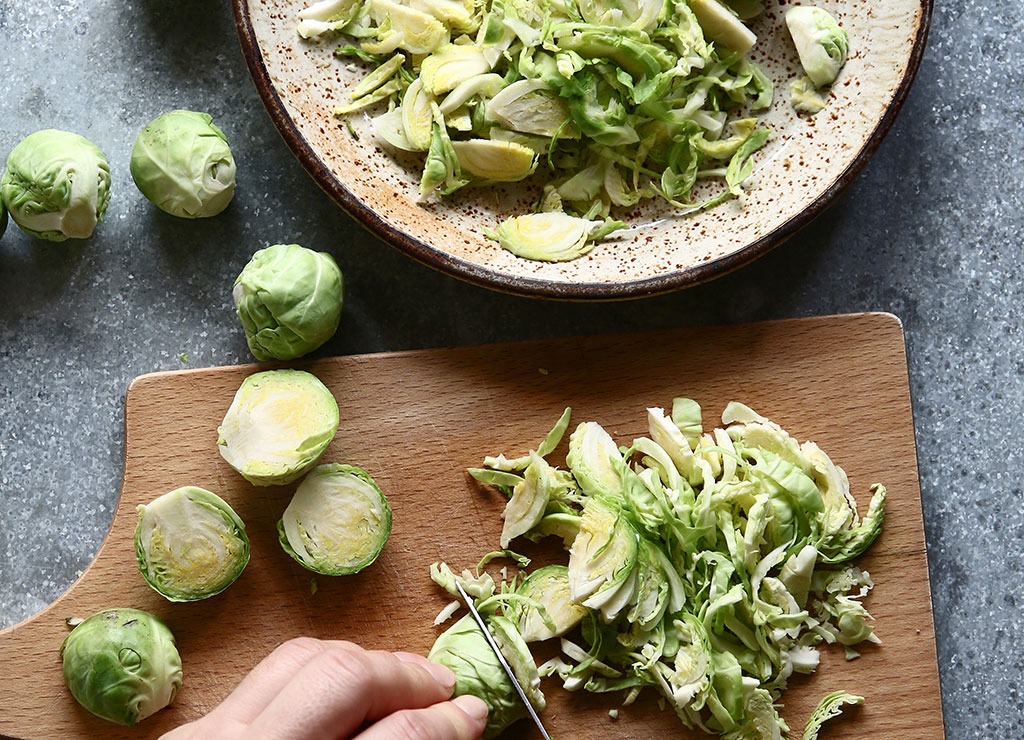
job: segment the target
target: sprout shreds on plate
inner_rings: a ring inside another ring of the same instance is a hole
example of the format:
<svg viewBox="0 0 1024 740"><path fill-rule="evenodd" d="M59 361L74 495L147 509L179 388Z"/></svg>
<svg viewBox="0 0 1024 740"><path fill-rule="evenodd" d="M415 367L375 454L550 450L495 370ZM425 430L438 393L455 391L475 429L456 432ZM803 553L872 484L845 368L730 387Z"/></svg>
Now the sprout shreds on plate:
<svg viewBox="0 0 1024 740"><path fill-rule="evenodd" d="M749 157L766 143L768 132L751 117L770 108L774 85L746 55L758 40L745 23L764 9L758 2L691 0L669 3L658 0L447 0L440 2L380 0L321 0L300 11L296 30L304 39L339 33L349 44L336 48L338 58L355 57L369 66L366 76L349 90L351 101L336 108L336 116L371 111L376 136L391 148L425 155L419 193L447 195L467 186L523 179L535 171L543 172L547 186L535 210L561 213L586 223L592 242L613 231L612 208L633 208L639 201L657 197L689 212L711 207L739 195L752 170ZM551 261L574 259L586 253L587 234L558 236L558 249L548 255L522 223L499 224L487 234L519 257ZM715 194L697 197L696 184L713 179L725 185ZM742 18L731 7L742 6Z"/></svg>
<svg viewBox="0 0 1024 740"><path fill-rule="evenodd" d="M308 569L324 575L352 575L370 565L379 555L390 535L392 516L388 500L374 480L366 471L358 467L344 464L322 464L303 479L278 523L279 540L282 547L291 557Z"/></svg>
<svg viewBox="0 0 1024 740"><path fill-rule="evenodd" d="M196 601L218 594L236 580L249 561L250 545L243 522L226 502L214 493L196 486L184 486L158 497L149 504L138 506L138 520L134 537L136 555L142 575L152 588L171 601L180 602Z"/></svg>
<svg viewBox="0 0 1024 740"><path fill-rule="evenodd" d="M318 378L309 372L293 369L281 369L259 372L245 378L235 395L218 429L220 454L233 468L254 485L265 486L287 484L300 478L316 465L321 455L333 439L339 425L339 411L337 403L330 391Z"/></svg>
<svg viewBox="0 0 1024 740"><path fill-rule="evenodd" d="M727 404L720 427L706 431L697 402L679 397L668 415L662 408L647 409L648 434L620 447L598 422L581 422L570 437L565 471L546 461L568 428L568 409L534 452L516 458L490 457L469 472L481 483L493 485L510 497L504 512L502 548L518 535L534 540L551 534L564 539L568 563L555 572L543 568L497 588L488 574L456 574L443 565L432 568L433 579L451 592L451 580L458 580L487 608L505 613L530 640L560 637L561 654L540 666L540 675L557 675L568 690L622 691L627 705L645 688L659 692L687 727L730 737L783 737L789 730L776 708L791 674L815 671L820 643L843 645L848 659L858 656L854 645L879 641L861 599L874 587L870 575L852 563L878 537L884 516L885 487L875 483L868 511L860 517L845 473L814 442L799 442L780 426L738 402ZM862 698L840 691L825 697L807 724L804 737L813 738L823 722Z"/></svg>

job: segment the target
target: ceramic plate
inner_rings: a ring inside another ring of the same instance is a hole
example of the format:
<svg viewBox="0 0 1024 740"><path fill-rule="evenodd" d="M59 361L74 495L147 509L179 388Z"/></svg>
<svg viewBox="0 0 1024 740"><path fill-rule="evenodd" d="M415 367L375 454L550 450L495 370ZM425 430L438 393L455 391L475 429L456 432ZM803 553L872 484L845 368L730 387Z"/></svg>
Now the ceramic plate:
<svg viewBox="0 0 1024 740"><path fill-rule="evenodd" d="M320 186L366 228L411 257L463 280L511 293L569 299L609 299L651 295L706 281L759 257L814 219L861 170L888 130L909 89L925 46L932 0L846 0L820 0L815 3L834 14L851 37L851 54L822 112L812 117L796 115L790 104L788 82L800 73L796 52L785 28L782 14L791 3L768 0L766 13L750 25L760 40L750 55L776 84L775 100L764 121L773 131L769 144L756 155L755 171L742 198L699 214L684 215L669 205L652 201L616 216L631 224L576 261L552 264L519 259L483 235L505 217L531 211L543 184L532 180L503 187L464 190L440 202L423 204L418 197L421 159L400 160L377 143L365 115L350 116L355 135L332 112L334 106L348 101L347 90L365 73L331 55L340 38L306 42L295 33L296 16L308 0L233 0L240 43L255 84L284 140Z"/></svg>

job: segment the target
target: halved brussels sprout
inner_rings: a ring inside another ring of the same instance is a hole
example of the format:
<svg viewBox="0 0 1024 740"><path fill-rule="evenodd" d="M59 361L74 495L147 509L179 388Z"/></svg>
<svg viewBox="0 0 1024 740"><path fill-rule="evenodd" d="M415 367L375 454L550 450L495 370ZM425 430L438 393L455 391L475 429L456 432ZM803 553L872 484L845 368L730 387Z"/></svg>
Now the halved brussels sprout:
<svg viewBox="0 0 1024 740"><path fill-rule="evenodd" d="M393 516L388 500L371 476L359 467L342 464L322 464L303 479L277 525L281 546L290 556L307 569L325 575L349 575L361 571L376 559L389 538Z"/></svg>
<svg viewBox="0 0 1024 740"><path fill-rule="evenodd" d="M75 699L91 713L115 723L130 726L171 704L182 683L182 665L173 634L161 620L154 615L135 609L126 608L104 610L84 619L64 640L60 648L65 682Z"/></svg>
<svg viewBox="0 0 1024 740"><path fill-rule="evenodd" d="M318 378L309 372L293 369L280 369L255 373L245 378L235 395L218 430L218 444L221 455L233 468L256 486L284 485L298 479L314 467L336 433L340 421L337 403L330 391Z"/></svg>
<svg viewBox="0 0 1024 740"><path fill-rule="evenodd" d="M75 133L53 129L45 129L26 136L9 154L0 184L0 196L11 217L27 234L51 241L63 241L69 238L89 238L106 210L110 195L110 174L109 165L102 151L89 140Z"/></svg>
<svg viewBox="0 0 1024 740"><path fill-rule="evenodd" d="M339 324L343 301L343 276L333 257L325 252L316 252L296 244L278 244L257 251L236 279L232 293L238 317L244 329L248 345L254 357L261 361L295 359L316 350L334 335Z"/></svg>
<svg viewBox="0 0 1024 740"><path fill-rule="evenodd" d="M454 696L469 694L479 697L487 704L489 712L483 738L494 738L519 719L525 718L528 714L512 684L472 615L466 614L437 638L427 656L428 660L444 665L452 670L456 678ZM488 619L488 625L500 649L536 709L542 710L546 704L539 688L540 678L528 647L512 623L505 617L495 616Z"/></svg>
<svg viewBox="0 0 1024 740"><path fill-rule="evenodd" d="M185 110L173 110L150 121L137 136L131 153L130 172L138 188L146 198L166 213L183 218L200 218L216 216L227 207L234 195L236 166L225 135L221 129L212 123L212 117L208 113Z"/></svg>
<svg viewBox="0 0 1024 740"><path fill-rule="evenodd" d="M151 587L170 601L179 602L195 601L218 594L236 580L249 561L250 547L243 522L226 502L214 493L196 486L185 486L160 496L149 504L137 506L139 516L134 538L136 555L142 575Z"/></svg>

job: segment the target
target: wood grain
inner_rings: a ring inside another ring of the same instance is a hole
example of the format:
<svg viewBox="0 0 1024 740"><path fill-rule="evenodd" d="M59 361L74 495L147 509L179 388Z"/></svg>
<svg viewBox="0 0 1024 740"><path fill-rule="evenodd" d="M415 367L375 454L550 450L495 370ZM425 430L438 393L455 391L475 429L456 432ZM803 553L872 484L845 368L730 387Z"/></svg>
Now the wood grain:
<svg viewBox="0 0 1024 740"><path fill-rule="evenodd" d="M218 454L216 428L243 378L261 367L242 366L146 375L134 380L126 394L124 484L111 528L93 563L61 598L33 618L0 632L0 732L17 738L150 738L209 711L276 645L299 634L355 640L370 647L427 651L438 633L432 619L449 599L429 580L428 564L440 558L461 569L497 547L502 501L473 482L464 471L490 453L522 454L537 444L566 405L574 407L573 422L596 419L621 443L646 432L646 406L669 406L676 395L699 400L711 425L729 400L742 400L804 440L814 440L844 468L863 507L872 482L885 482L890 493L884 534L862 562L878 584L867 602L884 644L847 663L838 650L826 649L817 674L792 681L782 712L797 733L822 694L840 688L865 695L867 702L827 726L827 738L937 738L943 733L928 576L904 342L899 320L887 314L862 314L640 334L332 358L297 366L312 370L334 391L342 412L341 428L323 458L366 467L390 498L395 516L392 538L376 563L358 576L315 579L280 550L274 526L295 487L254 488L228 467ZM58 648L68 630L64 619L115 606L143 608L162 617L175 633L184 664L185 684L173 706L129 730L98 720L74 703L63 683ZM132 541L137 505L184 484L201 485L222 495L245 521L252 541L252 560L238 581L220 596L192 604L170 604L144 584L135 564ZM548 679L545 722L554 737L621 738L690 737L671 712L660 710L653 695L608 717L620 697L569 694ZM508 736L535 737L522 722Z"/></svg>

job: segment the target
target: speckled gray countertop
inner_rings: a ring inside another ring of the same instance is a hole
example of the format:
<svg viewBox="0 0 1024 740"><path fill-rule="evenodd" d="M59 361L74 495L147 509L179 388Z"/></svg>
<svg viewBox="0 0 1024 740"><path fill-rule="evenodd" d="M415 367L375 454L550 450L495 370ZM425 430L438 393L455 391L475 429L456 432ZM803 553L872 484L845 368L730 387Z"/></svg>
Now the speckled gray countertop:
<svg viewBox="0 0 1024 740"><path fill-rule="evenodd" d="M424 268L371 237L326 198L287 150L265 112L245 68L227 4L204 1L0 0L0 154L4 155L27 133L46 127L70 128L97 142L115 165L113 199L102 227L89 241L55 245L34 241L12 225L0 242L0 629L28 618L59 596L94 557L116 505L121 473L124 394L131 379L146 372L251 361L232 310L229 286L253 250L283 240L334 252L347 278L347 302L339 334L320 354L343 354L875 310L896 313L906 330L947 735L951 738L1024 738L1020 682L1024 672L1024 557L1024 445L1020 419L1024 404L1024 191L1020 184L1024 146L1021 100L1024 24L1016 1L937 0L926 56L906 105L875 158L835 205L803 232L756 263L704 286L641 301L583 305L518 298L473 287ZM227 129L239 166L239 191L230 209L216 219L188 223L159 213L136 192L125 167L135 133L153 116L177 106L209 111Z"/></svg>

